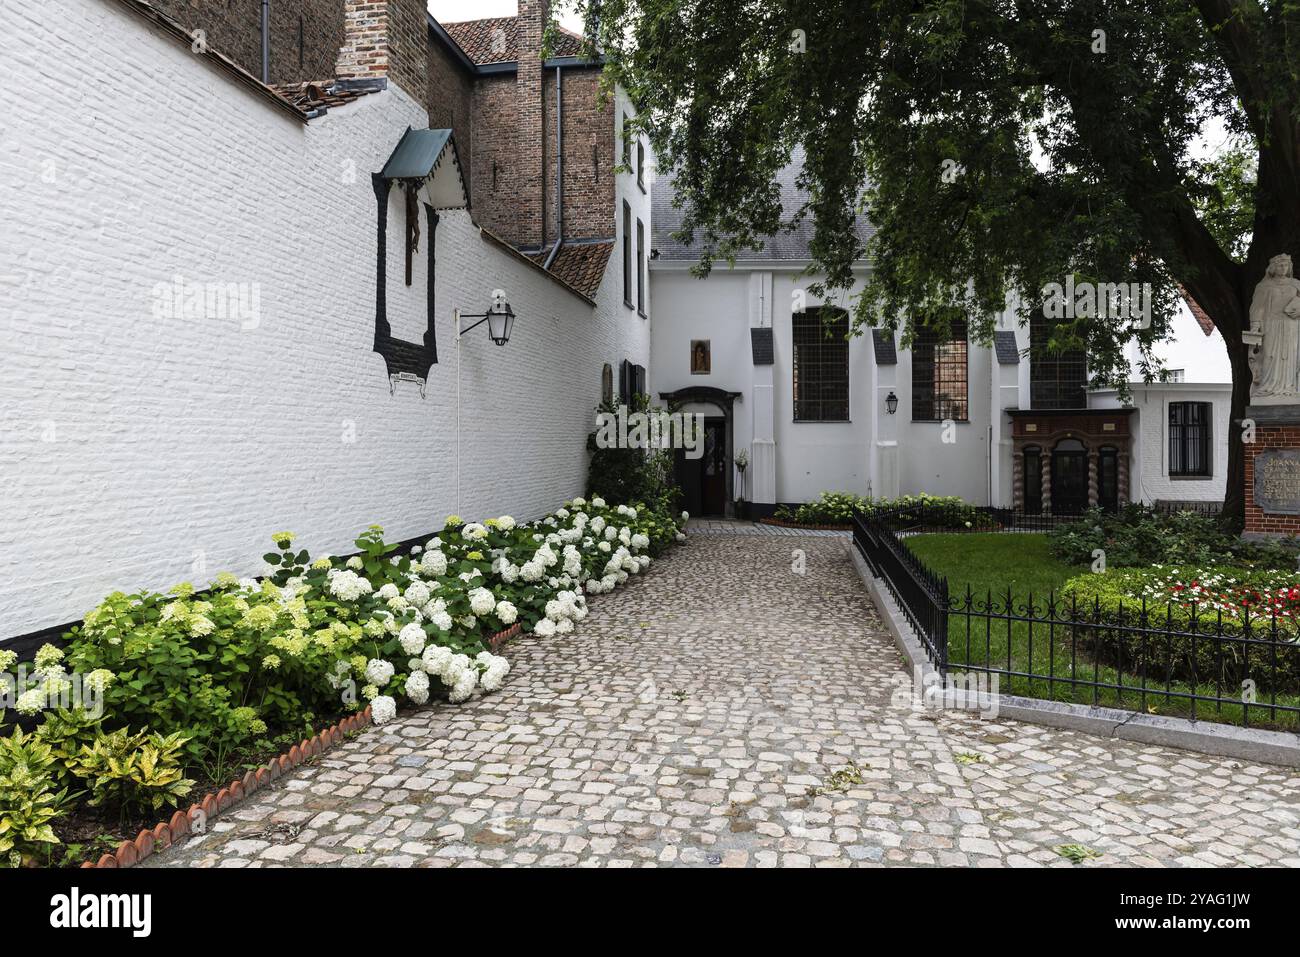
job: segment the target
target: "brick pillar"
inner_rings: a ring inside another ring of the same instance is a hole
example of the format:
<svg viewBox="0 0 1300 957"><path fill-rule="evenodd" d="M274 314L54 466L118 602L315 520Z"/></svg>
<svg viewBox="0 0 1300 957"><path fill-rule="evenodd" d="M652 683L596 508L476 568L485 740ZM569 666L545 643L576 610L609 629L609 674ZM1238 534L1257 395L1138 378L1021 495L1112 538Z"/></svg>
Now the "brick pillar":
<svg viewBox="0 0 1300 957"><path fill-rule="evenodd" d="M546 142L542 49L544 31L548 14L548 0L518 0L518 39L515 103L517 134L516 178L518 211L518 244L527 247L541 247L545 242L545 154Z"/></svg>
<svg viewBox="0 0 1300 957"><path fill-rule="evenodd" d="M1051 477L1051 452L1045 449L1040 458L1042 510L1043 514L1052 514Z"/></svg>
<svg viewBox="0 0 1300 957"><path fill-rule="evenodd" d="M1246 418L1256 421L1254 441L1245 445L1245 533L1251 537L1286 537L1300 535L1300 514L1296 514L1300 493L1299 469L1295 460L1300 451L1300 406L1251 406L1246 409ZM1262 493L1263 501L1257 500L1257 493Z"/></svg>
<svg viewBox="0 0 1300 957"><path fill-rule="evenodd" d="M365 85L384 85L390 80L422 104L427 100L428 55L427 22L424 0L344 0L344 39L336 65L336 76L342 81Z"/></svg>

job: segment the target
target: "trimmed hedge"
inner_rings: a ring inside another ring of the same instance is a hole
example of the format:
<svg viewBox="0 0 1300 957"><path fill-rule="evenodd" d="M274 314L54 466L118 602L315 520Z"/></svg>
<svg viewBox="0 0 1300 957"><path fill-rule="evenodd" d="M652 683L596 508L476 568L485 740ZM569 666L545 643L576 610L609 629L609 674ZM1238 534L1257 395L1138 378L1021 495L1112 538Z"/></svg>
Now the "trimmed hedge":
<svg viewBox="0 0 1300 957"><path fill-rule="evenodd" d="M1144 674L1148 679L1220 684L1225 693L1251 679L1259 692L1300 693L1300 627L1293 615L1300 612L1300 593L1296 574L1228 567L1182 571L1158 566L1149 569L1123 568L1081 575L1067 581L1059 594L1057 617L1079 622L1068 626L1081 650L1086 649L1095 659L1130 674ZM1280 601L1276 630L1266 603ZM1242 597L1251 602L1249 614L1234 613Z"/></svg>
<svg viewBox="0 0 1300 957"><path fill-rule="evenodd" d="M849 525L855 512L868 517L900 509L899 519L905 523L925 522L927 527L960 529L977 527L988 520L977 508L954 496L944 497L921 494L904 496L893 499L870 499L851 492L822 492L817 500L792 508L783 505L775 511L774 516L778 520L806 525Z"/></svg>
<svg viewBox="0 0 1300 957"><path fill-rule="evenodd" d="M1248 541L1221 529L1216 518L1192 512L1159 513L1139 504L1132 504L1112 514L1092 508L1077 522L1061 525L1048 532L1054 556L1068 564L1086 566L1092 562L1094 549L1103 549L1109 567L1149 567L1154 565L1183 563L1202 567L1223 566L1294 571L1297 565L1297 547L1294 541Z"/></svg>

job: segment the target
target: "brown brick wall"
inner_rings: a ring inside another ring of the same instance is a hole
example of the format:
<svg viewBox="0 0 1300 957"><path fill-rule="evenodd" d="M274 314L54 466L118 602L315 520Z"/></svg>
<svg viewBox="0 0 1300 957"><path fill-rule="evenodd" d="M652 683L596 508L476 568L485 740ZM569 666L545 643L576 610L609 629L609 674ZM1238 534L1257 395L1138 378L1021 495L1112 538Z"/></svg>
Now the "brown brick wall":
<svg viewBox="0 0 1300 957"><path fill-rule="evenodd" d="M427 12L425 0L385 0L389 9L390 79L419 102L425 102L428 88L429 61Z"/></svg>
<svg viewBox="0 0 1300 957"><path fill-rule="evenodd" d="M473 81L468 73L445 50L439 41L429 37L426 41L428 45L428 107L431 129L453 129L461 161L465 166L466 185L470 191L471 203L477 215L477 201L473 189L472 163L474 135L473 113L474 107Z"/></svg>
<svg viewBox="0 0 1300 957"><path fill-rule="evenodd" d="M333 78L339 49L343 41L343 0L271 0L270 82L277 84ZM155 7L190 30L203 29L210 47L224 54L254 76L261 78L261 0L152 0Z"/></svg>
<svg viewBox="0 0 1300 957"><path fill-rule="evenodd" d="M418 101L426 102L428 94L428 61L427 18L423 0L343 0L345 38L339 57L336 73L340 77L353 79L386 78Z"/></svg>
<svg viewBox="0 0 1300 957"><path fill-rule="evenodd" d="M519 55L516 73L476 78L472 86L472 201L476 220L515 245L534 248L553 243L556 236L556 80L554 70L543 70L540 53L547 3L543 0L520 0ZM613 172L614 111L600 90L600 70L571 68L563 74L564 141L564 235L566 239L612 237L615 232L615 178ZM431 112L437 108L436 99L459 98L458 89L446 93L447 83L431 79ZM434 92L437 81L445 92Z"/></svg>
<svg viewBox="0 0 1300 957"><path fill-rule="evenodd" d="M613 165L614 109L600 90L601 71L593 69L569 69L563 74L564 234L565 239L607 237L615 236L615 179ZM544 85L544 118L548 132L545 187L546 237L552 242L556 234L556 166L557 145L554 133L556 120L555 71L548 70Z"/></svg>
<svg viewBox="0 0 1300 957"><path fill-rule="evenodd" d="M431 127L453 129L466 170L475 219L516 245L537 246L554 241L556 233L555 72L543 70L540 53L548 0L520 0L518 74L471 78L428 32L424 0L271 0L271 82L276 84L344 77L385 77L428 104ZM565 70L564 84L564 238L612 237L615 232L613 149L615 122L613 106L600 94L600 70ZM204 29L209 44L258 77L261 70L260 0L153 0L158 8L189 29ZM355 32L349 41L344 17L350 17Z"/></svg>
<svg viewBox="0 0 1300 957"><path fill-rule="evenodd" d="M1255 442L1246 445L1245 480L1245 532L1250 533L1260 533L1275 536L1300 534L1300 516L1268 514L1255 504L1254 496L1255 482L1255 455L1268 450L1300 448L1300 425L1260 425L1256 424Z"/></svg>
<svg viewBox="0 0 1300 957"><path fill-rule="evenodd" d="M519 242L517 177L515 172L517 159L517 125L515 121L516 83L512 73L475 80L472 101L472 164L468 157L462 156L462 160L471 164L474 187L471 199L475 220L513 244Z"/></svg>
<svg viewBox="0 0 1300 957"><path fill-rule="evenodd" d="M514 120L517 124L516 144L517 154L513 163L517 204L517 236L512 238L519 246L539 247L544 241L545 157L547 128L544 122L543 85L541 51L548 6L547 0L518 0L518 66L516 80Z"/></svg>

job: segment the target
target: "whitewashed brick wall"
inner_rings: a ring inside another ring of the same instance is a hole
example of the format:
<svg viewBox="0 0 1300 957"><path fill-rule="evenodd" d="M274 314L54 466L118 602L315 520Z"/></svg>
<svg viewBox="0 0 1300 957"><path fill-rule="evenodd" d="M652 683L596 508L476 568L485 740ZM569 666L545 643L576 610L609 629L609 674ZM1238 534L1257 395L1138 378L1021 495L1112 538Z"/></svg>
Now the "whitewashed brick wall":
<svg viewBox="0 0 1300 957"><path fill-rule="evenodd" d="M402 382L391 395L382 357L373 352L376 206L370 182L408 125L427 126L425 110L393 85L303 126L108 0L0 0L0 72L10 93L0 123L0 321L0 639L80 617L107 592L209 580L218 570L257 573L271 531L290 528L317 553L348 551L357 532L378 521L393 540L424 534L454 510L456 382L452 309L481 312L494 288L503 288L519 317L510 344L496 348L479 327L463 342L461 515L536 517L581 490L602 364L627 358L648 366L649 323L622 308L619 266L612 261L593 308L528 265L481 239L466 212L445 213L437 238L438 356L423 400L416 385ZM166 319L155 316L156 288L179 275L187 281L257 284L261 305L255 328L237 318ZM395 334L417 340L424 330L424 234L412 288L403 285L400 255L403 219L390 214L389 316Z"/></svg>

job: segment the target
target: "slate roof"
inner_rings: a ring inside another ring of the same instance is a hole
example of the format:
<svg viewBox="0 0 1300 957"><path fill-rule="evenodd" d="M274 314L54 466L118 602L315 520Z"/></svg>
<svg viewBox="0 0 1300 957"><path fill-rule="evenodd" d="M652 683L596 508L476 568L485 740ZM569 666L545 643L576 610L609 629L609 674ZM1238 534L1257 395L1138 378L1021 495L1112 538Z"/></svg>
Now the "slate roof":
<svg viewBox="0 0 1300 957"><path fill-rule="evenodd" d="M1021 358L1014 331L1001 330L994 332L994 344L996 357L999 364L1008 365L1018 365Z"/></svg>
<svg viewBox="0 0 1300 957"><path fill-rule="evenodd" d="M693 242L685 245L671 238L671 234L680 229L685 210L672 206L676 194L669 173L655 178L652 195L653 246L661 259L694 261L699 259L704 247L701 233L697 232ZM792 231L785 231L766 239L760 251L742 251L737 256L738 260L775 262L788 261L806 261L811 259L810 246L814 231L811 213ZM781 190L783 221L789 222L800 206L808 200L808 193L796 186L796 179L803 162L803 151L801 147L792 154L791 163L781 170L776 178ZM876 231L863 214L858 215L856 227L861 240L865 241Z"/></svg>
<svg viewBox="0 0 1300 957"><path fill-rule="evenodd" d="M872 329L872 336L875 359L877 365L896 365L898 361L895 340L892 333L886 330Z"/></svg>
<svg viewBox="0 0 1300 957"><path fill-rule="evenodd" d="M771 327L750 328L751 336L751 346L753 365L757 366L764 365L774 365L773 331Z"/></svg>
<svg viewBox="0 0 1300 957"><path fill-rule="evenodd" d="M475 65L516 62L518 58L518 44L519 21L517 16L489 18L457 22L438 22ZM552 57L565 57L578 56L584 39L572 32L559 27L556 34L555 47L549 52Z"/></svg>
<svg viewBox="0 0 1300 957"><path fill-rule="evenodd" d="M572 243L563 246L548 271L589 298L594 298L604 274L615 243L611 241ZM550 248L538 253L527 253L528 258L539 265L545 264Z"/></svg>

